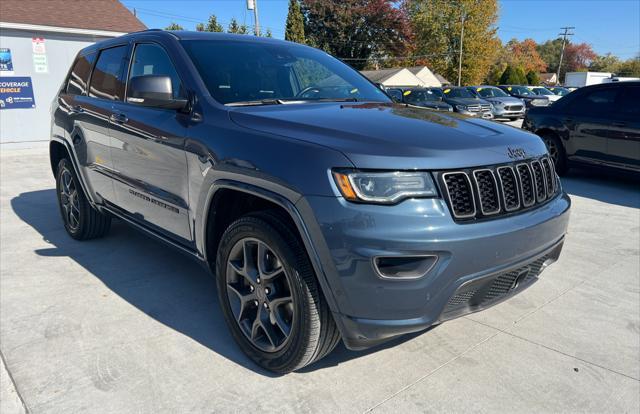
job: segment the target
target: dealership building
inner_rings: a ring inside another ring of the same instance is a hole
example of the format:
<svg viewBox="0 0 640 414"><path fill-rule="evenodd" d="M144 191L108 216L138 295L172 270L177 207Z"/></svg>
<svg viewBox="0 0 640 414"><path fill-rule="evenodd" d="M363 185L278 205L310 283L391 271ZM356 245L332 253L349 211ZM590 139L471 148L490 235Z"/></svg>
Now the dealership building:
<svg viewBox="0 0 640 414"><path fill-rule="evenodd" d="M117 0L92 0L80 1L58 0L2 0L0 18L0 144L2 148L35 146L49 140L50 120L50 105L63 81L78 51L91 44L104 39L116 37L129 32L147 29L132 13Z"/></svg>

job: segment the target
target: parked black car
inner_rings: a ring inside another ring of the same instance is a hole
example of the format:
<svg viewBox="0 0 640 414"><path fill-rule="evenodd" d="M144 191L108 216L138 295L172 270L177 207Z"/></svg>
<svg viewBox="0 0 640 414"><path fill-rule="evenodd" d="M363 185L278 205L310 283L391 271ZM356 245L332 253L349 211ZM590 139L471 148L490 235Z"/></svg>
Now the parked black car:
<svg viewBox="0 0 640 414"><path fill-rule="evenodd" d="M499 85L498 87L507 93L511 96L518 98L524 101L527 109L534 107L542 107L549 106L551 102L547 97L538 95L536 94L526 86L516 85Z"/></svg>
<svg viewBox="0 0 640 414"><path fill-rule="evenodd" d="M595 85L582 88L565 96L552 106L530 109L523 123L523 128L533 132L542 137L555 163L558 173L565 173L572 164L580 164L604 166L619 169L640 172L640 82L621 82Z"/></svg>
<svg viewBox="0 0 640 414"><path fill-rule="evenodd" d="M445 102L453 106L454 111L469 116L475 116L487 119L493 119L493 108L491 103L483 99L481 99L471 92L465 87L449 87L442 90Z"/></svg>
<svg viewBox="0 0 640 414"><path fill-rule="evenodd" d="M453 107L445 102L443 100L443 96L442 91L438 88L389 88L386 91L393 100L400 103L405 103L411 105L423 107L440 111L453 111Z"/></svg>

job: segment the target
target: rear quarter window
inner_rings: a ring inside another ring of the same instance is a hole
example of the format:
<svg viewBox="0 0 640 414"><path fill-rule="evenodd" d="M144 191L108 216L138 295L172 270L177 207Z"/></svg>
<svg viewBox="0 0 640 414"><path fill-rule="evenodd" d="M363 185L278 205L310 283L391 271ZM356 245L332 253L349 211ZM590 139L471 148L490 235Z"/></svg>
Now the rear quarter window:
<svg viewBox="0 0 640 414"><path fill-rule="evenodd" d="M89 96L110 100L122 100L124 95L125 86L124 75L124 65L127 52L127 46L119 46L107 49L101 51L91 77L89 92Z"/></svg>
<svg viewBox="0 0 640 414"><path fill-rule="evenodd" d="M76 60L73 66L66 85L66 93L73 95L82 95L87 93L87 87L91 70L97 54L93 52L83 56L79 56Z"/></svg>

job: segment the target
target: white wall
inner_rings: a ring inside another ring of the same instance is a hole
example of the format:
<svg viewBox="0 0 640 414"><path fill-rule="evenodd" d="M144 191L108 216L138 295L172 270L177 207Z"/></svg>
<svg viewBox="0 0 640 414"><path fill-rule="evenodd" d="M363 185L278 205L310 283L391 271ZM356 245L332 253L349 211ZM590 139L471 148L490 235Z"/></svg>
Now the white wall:
<svg viewBox="0 0 640 414"><path fill-rule="evenodd" d="M15 143L24 145L29 142L48 141L50 132L50 104L64 79L78 51L91 44L105 38L89 35L81 35L8 29L0 29L0 48L11 48L14 76L31 76L36 107L26 109L0 109L0 143L4 148ZM45 45L48 64L48 73L35 73L32 56L32 37L41 37L45 39Z"/></svg>

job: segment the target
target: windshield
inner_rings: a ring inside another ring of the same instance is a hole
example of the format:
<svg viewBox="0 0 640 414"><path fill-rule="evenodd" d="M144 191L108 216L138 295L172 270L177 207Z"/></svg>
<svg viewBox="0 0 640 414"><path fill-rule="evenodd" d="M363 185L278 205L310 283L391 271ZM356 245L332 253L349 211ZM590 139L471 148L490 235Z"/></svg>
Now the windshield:
<svg viewBox="0 0 640 414"><path fill-rule="evenodd" d="M505 92L498 88L491 87L485 88L481 87L476 89L476 91L481 97L486 98L499 97L503 97L508 96Z"/></svg>
<svg viewBox="0 0 640 414"><path fill-rule="evenodd" d="M477 99L475 95L471 92L465 88L453 88L449 89L444 89L445 96L452 98L472 98Z"/></svg>
<svg viewBox="0 0 640 414"><path fill-rule="evenodd" d="M527 96L533 96L537 95L534 92L527 88L522 86L510 86L506 89L510 92L518 95Z"/></svg>
<svg viewBox="0 0 640 414"><path fill-rule="evenodd" d="M440 101L441 97L431 90L420 90L416 89L414 90L408 90L404 92L404 98L405 102L410 103L416 103L428 101Z"/></svg>
<svg viewBox="0 0 640 414"><path fill-rule="evenodd" d="M550 89L555 95L564 96L570 93L571 92L567 89L560 87L555 87Z"/></svg>
<svg viewBox="0 0 640 414"><path fill-rule="evenodd" d="M217 40L186 40L181 42L193 61L209 92L216 100L224 104L247 105L265 103L281 103L288 100L293 101L348 100L390 102L389 98L380 90L347 65L319 50L294 44Z"/></svg>
<svg viewBox="0 0 640 414"><path fill-rule="evenodd" d="M533 88L534 92L539 95L554 95L553 93L545 88Z"/></svg>

